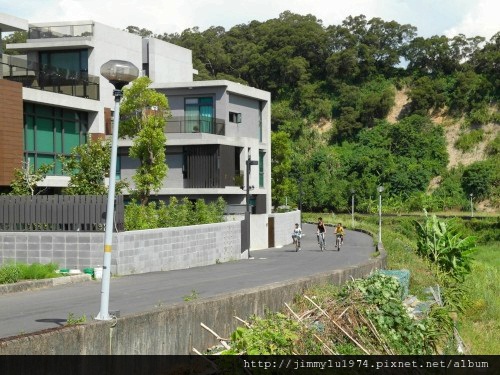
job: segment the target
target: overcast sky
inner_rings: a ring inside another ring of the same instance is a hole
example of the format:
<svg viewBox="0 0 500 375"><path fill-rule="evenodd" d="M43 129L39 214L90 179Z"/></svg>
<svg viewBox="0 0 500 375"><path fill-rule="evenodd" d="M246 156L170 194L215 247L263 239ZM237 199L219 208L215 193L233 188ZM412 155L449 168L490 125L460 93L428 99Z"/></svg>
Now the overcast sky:
<svg viewBox="0 0 500 375"><path fill-rule="evenodd" d="M419 36L445 35L449 37L462 33L469 37L478 35L488 38L500 30L500 0L494 0L262 0L191 0L187 1L171 0L0 0L0 12L23 18L31 22L43 22L81 20L93 20L123 29L131 25L148 29L157 34L179 32L197 26L203 31L211 26L222 26L227 30L238 24L246 24L253 20L263 21L278 17L280 13L287 10L300 14L311 14L322 20L324 26L341 23L347 16L364 14L368 18L379 17L386 21L394 20L401 24L410 24L417 27Z"/></svg>

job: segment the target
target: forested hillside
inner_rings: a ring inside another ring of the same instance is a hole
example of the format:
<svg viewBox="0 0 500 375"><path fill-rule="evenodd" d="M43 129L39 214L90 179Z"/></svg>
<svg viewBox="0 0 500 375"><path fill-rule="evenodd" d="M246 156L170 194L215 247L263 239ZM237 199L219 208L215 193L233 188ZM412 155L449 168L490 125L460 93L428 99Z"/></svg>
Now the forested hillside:
<svg viewBox="0 0 500 375"><path fill-rule="evenodd" d="M500 81L500 32L487 41L484 37L459 35L449 39L445 36L419 37L416 26L362 16L350 16L338 25L325 25L313 15L299 15L286 11L277 18L264 22L252 21L226 30L222 27L212 27L202 32L195 27L178 34L163 34L156 37L192 50L195 68L199 71L198 80L215 79L228 79L270 91L273 99L272 126L273 204L277 206L286 202L298 202L300 188L302 184L304 209L348 211L352 188L355 192L358 210L370 211L375 207L376 187L381 183L385 188L385 200L395 210L439 210L467 208L471 193L474 200L494 209L499 207L499 119L498 104ZM476 161L463 165L449 160L450 150L473 155ZM408 100L398 111L394 112L396 93L403 93ZM127 30L147 37L153 35L149 30L131 26ZM455 126L455 138L444 137L451 132L446 126Z"/></svg>

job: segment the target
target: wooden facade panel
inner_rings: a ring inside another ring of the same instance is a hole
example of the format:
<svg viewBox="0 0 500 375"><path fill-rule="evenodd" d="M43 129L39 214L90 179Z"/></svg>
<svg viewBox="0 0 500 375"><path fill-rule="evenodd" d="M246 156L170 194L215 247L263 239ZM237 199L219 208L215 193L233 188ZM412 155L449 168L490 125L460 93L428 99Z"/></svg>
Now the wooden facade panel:
<svg viewBox="0 0 500 375"><path fill-rule="evenodd" d="M0 186L9 186L13 178L13 173L15 168L20 168L23 157L23 111L22 84L15 82L0 79L0 178Z"/></svg>

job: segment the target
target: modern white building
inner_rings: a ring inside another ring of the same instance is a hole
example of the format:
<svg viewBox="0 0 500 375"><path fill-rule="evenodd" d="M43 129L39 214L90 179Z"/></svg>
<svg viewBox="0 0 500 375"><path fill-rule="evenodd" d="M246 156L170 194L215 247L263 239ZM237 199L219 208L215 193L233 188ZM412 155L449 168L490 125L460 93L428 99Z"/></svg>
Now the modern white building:
<svg viewBox="0 0 500 375"><path fill-rule="evenodd" d="M157 194L157 199L166 199L170 196L211 199L221 196L236 209L246 204L247 185L250 193L249 199L255 213L271 213L270 141L270 93L228 81L194 81L195 71L192 64L192 54L190 50L153 38L143 38L137 35L92 21L35 23L0 13L0 32L25 31L29 34L26 43L8 44L6 50L17 50L21 55L1 55L2 73L0 78L0 186L9 186L15 168L19 168L24 159L36 168L48 163L54 163L54 167L43 183L57 193L68 183L68 177L62 175L59 156L68 155L72 148L86 142L90 138L102 138L110 135L112 112L114 105L113 86L99 74L101 65L112 59L130 61L152 79L153 87L167 96L173 115L165 129L167 135L166 152L169 171L163 187ZM119 140L119 175L131 181L137 162L128 157L129 140ZM246 181L248 159L258 163L249 167L250 182Z"/></svg>

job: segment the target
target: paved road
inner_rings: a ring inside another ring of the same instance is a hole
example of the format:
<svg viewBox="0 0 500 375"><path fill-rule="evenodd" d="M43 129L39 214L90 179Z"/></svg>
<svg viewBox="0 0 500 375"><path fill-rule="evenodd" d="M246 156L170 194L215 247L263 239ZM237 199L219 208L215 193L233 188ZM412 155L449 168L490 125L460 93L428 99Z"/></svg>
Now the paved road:
<svg viewBox="0 0 500 375"><path fill-rule="evenodd" d="M252 259L248 259L202 267L188 269L118 277L111 278L109 311L120 311L121 316L146 311L172 303L184 303L184 298L195 291L198 299L311 275L362 263L369 259L374 250L373 239L368 235L356 232L347 231L344 245L339 252L333 250L334 243L333 230L329 226L326 237L327 251L321 252L316 241L315 229L314 225L304 224L303 231L302 250L296 253L294 244L285 247L251 251ZM0 338L38 331L64 325L71 312L76 318L85 315L88 320L97 315L100 309L101 281L89 281L76 284L68 284L45 289L0 295Z"/></svg>

